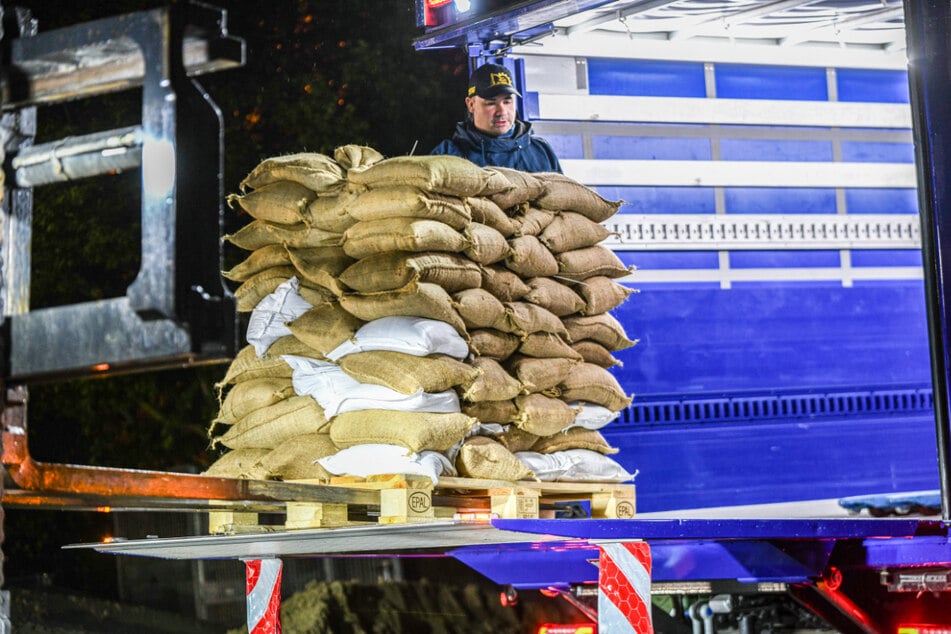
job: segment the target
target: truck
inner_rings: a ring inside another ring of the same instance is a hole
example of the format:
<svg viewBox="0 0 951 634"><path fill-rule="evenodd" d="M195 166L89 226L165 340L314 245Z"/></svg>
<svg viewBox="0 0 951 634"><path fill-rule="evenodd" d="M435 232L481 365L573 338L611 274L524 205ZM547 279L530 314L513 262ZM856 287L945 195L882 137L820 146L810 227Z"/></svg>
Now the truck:
<svg viewBox="0 0 951 634"><path fill-rule="evenodd" d="M614 375L635 400L605 432L624 468L637 475L637 515L627 518L457 520L424 524L72 545L111 554L183 559L227 558L266 562L302 556L383 554L404 549L434 550L463 562L503 588L505 602L532 588L571 602L605 632L830 629L845 632L946 632L950 594L947 358L943 222L949 212L944 186L947 109L948 8L935 2L606 0L492 2L417 0L419 55L438 48L464 48L473 69L488 60L509 66L521 92L520 115L555 147L567 175L624 204L611 221L609 244L635 271L624 282L640 290L615 313L638 344L622 353ZM116 366L214 361L235 354L238 329L226 294L219 294L217 226L185 235L173 232L177 201L210 195L207 205L220 209L220 183L189 188L175 167L182 182L161 182L159 195L143 197L143 271L125 299L56 313L10 309L25 303L7 297L10 353L4 417L4 463L19 488L3 497L24 505L66 493L87 504L195 504L220 508L324 498L306 486L42 464L28 458L24 379L99 367L103 350L81 344L65 365L48 355L49 341L85 343L81 333L54 328L67 315L77 324L103 319L125 337L107 353ZM143 86L194 93L193 74L240 62L242 50L213 9L201 6L187 29L180 14L160 12L80 31L113 38L121 25L146 57ZM153 100L147 88L142 128L83 139L76 148L121 149L134 161L172 160L168 149L191 141L167 127L169 99ZM15 147L17 183L4 196L14 219L28 214L31 181L26 168L54 171L59 147ZM12 50L18 67L43 69L54 38L20 36ZM196 52L199 58L166 68L152 46ZM145 33L156 20L195 46L180 48ZM29 111L16 110L13 139L29 137ZM621 567L622 604L640 596L640 611L617 607L616 568ZM10 257L6 280L23 280L29 266ZM150 266L175 262L171 278ZM3 236L7 250L21 243L14 233ZM74 51L94 50L94 43L75 41ZM203 254L201 265L186 263L186 254ZM208 105L200 90L189 104Z"/></svg>

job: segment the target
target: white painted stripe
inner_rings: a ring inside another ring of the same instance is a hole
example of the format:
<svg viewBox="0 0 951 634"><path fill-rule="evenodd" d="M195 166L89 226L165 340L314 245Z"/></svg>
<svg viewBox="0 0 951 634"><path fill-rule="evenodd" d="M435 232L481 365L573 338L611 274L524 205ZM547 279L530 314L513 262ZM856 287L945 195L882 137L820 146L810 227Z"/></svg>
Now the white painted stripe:
<svg viewBox="0 0 951 634"><path fill-rule="evenodd" d="M528 44L512 47L512 55L528 57L543 55L575 57L662 60L708 63L736 63L747 64L754 60L759 64L819 67L840 67L870 69L907 70L908 63L905 51L899 47L889 49L870 46L844 47L835 44L808 46L776 46L773 41L763 40L757 42L719 38L699 37L681 41L666 39L666 34L632 34L601 30L573 35L565 35L563 31Z"/></svg>
<svg viewBox="0 0 951 634"><path fill-rule="evenodd" d="M802 268L703 269L636 270L633 274L618 279L619 282L635 286L652 283L711 283L734 282L800 282L823 281L906 281L923 279L923 270L919 267L854 267L847 270L840 268Z"/></svg>
<svg viewBox="0 0 951 634"><path fill-rule="evenodd" d="M247 595L247 610L248 626L252 631L254 626L262 621L266 613L272 594L275 590L277 578L281 571L282 563L280 559L265 559L261 561L260 573L256 584Z"/></svg>
<svg viewBox="0 0 951 634"><path fill-rule="evenodd" d="M851 187L856 188L915 188L917 184L915 164L893 163L875 163L747 161L634 160L602 160L564 159L560 162L566 175L588 186L636 186L775 187L798 187L821 188Z"/></svg>
<svg viewBox="0 0 951 634"><path fill-rule="evenodd" d="M603 549L623 573L631 584L641 601L648 611L648 617L650 614L651 599L650 590L651 580L650 575L641 562L628 550L620 543L599 543L598 546Z"/></svg>
<svg viewBox="0 0 951 634"><path fill-rule="evenodd" d="M883 104L813 101L799 101L618 96L563 94L538 94L539 120L595 121L707 124L876 128L893 129L912 128L911 111L908 104Z"/></svg>
<svg viewBox="0 0 951 634"><path fill-rule="evenodd" d="M616 605L607 598L603 592L599 592L598 601L598 630L599 634L642 634L636 632L633 626L621 612Z"/></svg>

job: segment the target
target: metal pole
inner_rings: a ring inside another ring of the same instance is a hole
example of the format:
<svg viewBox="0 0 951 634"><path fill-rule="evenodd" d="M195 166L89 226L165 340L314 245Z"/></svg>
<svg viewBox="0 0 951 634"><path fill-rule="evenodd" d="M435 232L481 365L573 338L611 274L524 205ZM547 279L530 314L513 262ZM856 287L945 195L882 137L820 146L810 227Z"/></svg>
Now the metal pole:
<svg viewBox="0 0 951 634"><path fill-rule="evenodd" d="M947 290L951 275L946 258L951 257L951 192L948 188L949 152L951 148L951 80L948 76L949 44L948 37L951 8L946 0L904 0L904 9L909 68L908 72L918 177L918 195L922 229L922 252L931 359L938 460L943 520L951 520L951 475L949 468L949 419L949 390L948 327L951 320L948 303Z"/></svg>

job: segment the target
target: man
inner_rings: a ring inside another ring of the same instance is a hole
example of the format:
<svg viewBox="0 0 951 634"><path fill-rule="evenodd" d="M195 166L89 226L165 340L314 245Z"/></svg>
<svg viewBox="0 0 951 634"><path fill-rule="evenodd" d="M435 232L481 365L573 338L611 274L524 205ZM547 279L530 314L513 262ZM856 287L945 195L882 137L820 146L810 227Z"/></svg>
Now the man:
<svg viewBox="0 0 951 634"><path fill-rule="evenodd" d="M465 103L469 114L466 121L458 123L451 139L445 139L430 154L448 154L466 158L481 166L494 166L507 167L528 172L562 172L557 156L547 141L532 134L530 123L516 119L516 98L521 96L515 88L509 70L503 66L495 64L482 65L471 75Z"/></svg>

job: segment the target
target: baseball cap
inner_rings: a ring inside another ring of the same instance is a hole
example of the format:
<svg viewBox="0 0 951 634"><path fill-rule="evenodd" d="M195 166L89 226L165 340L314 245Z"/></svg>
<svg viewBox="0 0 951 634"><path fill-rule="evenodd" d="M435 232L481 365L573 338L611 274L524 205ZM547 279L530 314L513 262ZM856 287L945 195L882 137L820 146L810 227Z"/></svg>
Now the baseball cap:
<svg viewBox="0 0 951 634"><path fill-rule="evenodd" d="M504 93L513 94L520 97L520 93L515 88L511 73L506 67L496 64L483 64L471 74L467 96L476 95L485 99L490 99Z"/></svg>

